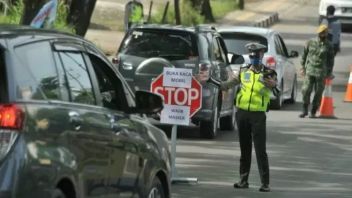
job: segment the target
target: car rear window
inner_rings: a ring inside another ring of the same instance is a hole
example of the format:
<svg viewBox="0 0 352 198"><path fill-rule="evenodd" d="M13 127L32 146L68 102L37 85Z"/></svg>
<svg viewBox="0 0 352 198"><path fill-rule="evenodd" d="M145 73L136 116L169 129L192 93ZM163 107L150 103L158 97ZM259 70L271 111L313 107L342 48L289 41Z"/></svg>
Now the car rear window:
<svg viewBox="0 0 352 198"><path fill-rule="evenodd" d="M264 45L268 47L268 42L266 38L262 36L252 34L240 33L221 33L221 35L224 39L226 46L229 52L230 52L238 54L246 54L249 52L248 51L245 47L246 44L253 42L259 43Z"/></svg>
<svg viewBox="0 0 352 198"><path fill-rule="evenodd" d="M27 100L45 100L50 99L57 100L61 98L60 93L60 88L57 70L55 64L51 50L49 42L38 42L36 43L32 43L20 46L15 48L16 57L18 58L19 64L14 64L15 73L15 77L17 85L17 98Z"/></svg>
<svg viewBox="0 0 352 198"><path fill-rule="evenodd" d="M193 34L186 32L175 31L155 30L134 30L126 37L120 49L120 53L147 58L154 57L161 57L165 58L169 60L182 60L189 59L193 57L198 56L197 44L196 43L196 38Z"/></svg>

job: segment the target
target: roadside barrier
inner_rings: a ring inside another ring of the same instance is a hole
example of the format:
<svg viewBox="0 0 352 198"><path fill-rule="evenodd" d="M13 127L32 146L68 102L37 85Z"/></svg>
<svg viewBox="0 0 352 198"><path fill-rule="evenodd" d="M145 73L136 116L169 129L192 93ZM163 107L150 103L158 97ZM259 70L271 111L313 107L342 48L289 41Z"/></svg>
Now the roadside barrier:
<svg viewBox="0 0 352 198"><path fill-rule="evenodd" d="M334 110L332 92L332 79L330 78L326 78L325 81L325 87L322 98L320 108L320 118L336 118L334 115Z"/></svg>
<svg viewBox="0 0 352 198"><path fill-rule="evenodd" d="M351 69L349 78L347 86L346 94L345 95L344 102L352 102L352 66L351 64L350 69Z"/></svg>

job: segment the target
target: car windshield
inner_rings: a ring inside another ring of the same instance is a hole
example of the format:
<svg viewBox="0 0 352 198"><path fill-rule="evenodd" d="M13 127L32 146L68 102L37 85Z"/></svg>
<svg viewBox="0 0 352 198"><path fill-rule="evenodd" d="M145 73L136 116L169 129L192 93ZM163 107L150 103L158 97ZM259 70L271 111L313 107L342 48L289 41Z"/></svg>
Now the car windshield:
<svg viewBox="0 0 352 198"><path fill-rule="evenodd" d="M221 33L222 37L223 37L227 48L229 52L230 52L238 54L246 54L249 52L248 51L245 47L246 44L253 42L259 43L264 45L268 47L268 43L266 38L258 35L243 33L235 33L231 32L233 33Z"/></svg>
<svg viewBox="0 0 352 198"><path fill-rule="evenodd" d="M160 30L133 30L130 34L124 41L122 46L120 49L120 53L147 58L152 57L161 57L165 58L169 60L181 60L193 58L198 56L198 53L195 36L190 33L185 32L181 32Z"/></svg>

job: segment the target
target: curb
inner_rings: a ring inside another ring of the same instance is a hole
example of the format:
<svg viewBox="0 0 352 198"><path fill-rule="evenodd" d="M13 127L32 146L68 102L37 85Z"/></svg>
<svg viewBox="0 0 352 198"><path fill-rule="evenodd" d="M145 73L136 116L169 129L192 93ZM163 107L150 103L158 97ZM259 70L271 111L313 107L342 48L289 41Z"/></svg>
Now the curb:
<svg viewBox="0 0 352 198"><path fill-rule="evenodd" d="M276 11L276 13L274 13L267 17L261 19L257 21L253 24L252 25L256 27L265 27L263 28L269 27L278 22L279 20L279 15Z"/></svg>

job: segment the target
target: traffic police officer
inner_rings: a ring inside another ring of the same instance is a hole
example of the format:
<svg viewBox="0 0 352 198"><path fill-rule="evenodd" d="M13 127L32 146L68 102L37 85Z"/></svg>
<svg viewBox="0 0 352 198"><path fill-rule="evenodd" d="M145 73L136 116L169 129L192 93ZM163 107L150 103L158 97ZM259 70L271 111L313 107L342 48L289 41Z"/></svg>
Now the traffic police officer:
<svg viewBox="0 0 352 198"><path fill-rule="evenodd" d="M136 0L132 0L127 3L125 7L125 29L126 33L133 25L136 25L143 24L144 15L143 10L143 5L140 1Z"/></svg>
<svg viewBox="0 0 352 198"><path fill-rule="evenodd" d="M314 87L315 92L309 117L314 119L316 116L315 114L319 107L324 89L324 78L332 76L332 67L334 64L334 50L332 44L328 41L327 37L328 33L328 27L325 25L320 25L317 30L318 37L312 39L307 42L302 55L301 65L302 65L301 71L301 75L304 76L304 79L302 87L303 105L303 112L298 116L302 118L308 115L308 109L310 102L310 96Z"/></svg>
<svg viewBox="0 0 352 198"><path fill-rule="evenodd" d="M269 192L269 167L268 158L266 150L266 114L270 100L271 91L276 87L277 81L277 75L275 71L266 67L262 62L263 56L267 46L257 43L250 43L245 46L249 52L250 64L241 67L239 74L235 75L231 80L223 82L217 82L210 77L210 81L220 86L223 91L230 88L237 84L240 84L240 89L236 97L236 108L237 106L236 118L239 134L239 140L241 153L240 162L240 181L234 184L234 188L249 188L248 179L251 165L252 145L252 140L254 143L254 147L256 154L259 172L262 185L259 190L263 192Z"/></svg>

